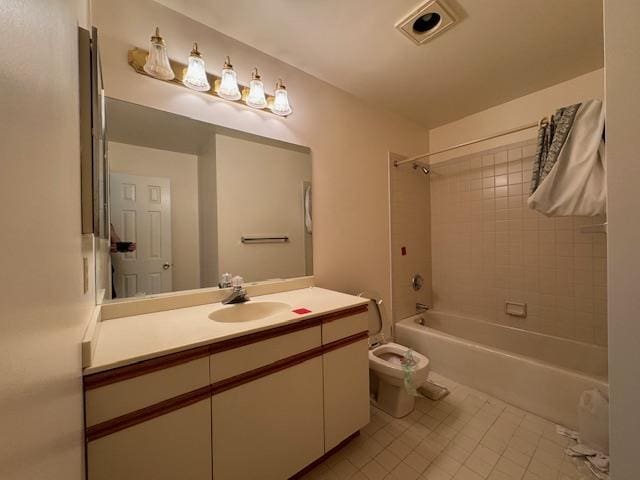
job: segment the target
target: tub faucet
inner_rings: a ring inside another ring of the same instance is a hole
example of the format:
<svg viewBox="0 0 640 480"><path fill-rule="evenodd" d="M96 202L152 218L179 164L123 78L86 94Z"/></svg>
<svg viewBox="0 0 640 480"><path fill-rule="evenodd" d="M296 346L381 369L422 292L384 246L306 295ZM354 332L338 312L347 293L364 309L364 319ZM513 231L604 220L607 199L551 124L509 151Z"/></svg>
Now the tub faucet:
<svg viewBox="0 0 640 480"><path fill-rule="evenodd" d="M235 276L232 280L233 289L230 295L221 302L221 303L226 305L231 304L237 304L244 303L250 300L250 299L247 295L246 289L243 286L243 278L239 276Z"/></svg>
<svg viewBox="0 0 640 480"><path fill-rule="evenodd" d="M416 302L416 309L417 313L422 313L431 309L432 307L429 305L418 302L417 304Z"/></svg>

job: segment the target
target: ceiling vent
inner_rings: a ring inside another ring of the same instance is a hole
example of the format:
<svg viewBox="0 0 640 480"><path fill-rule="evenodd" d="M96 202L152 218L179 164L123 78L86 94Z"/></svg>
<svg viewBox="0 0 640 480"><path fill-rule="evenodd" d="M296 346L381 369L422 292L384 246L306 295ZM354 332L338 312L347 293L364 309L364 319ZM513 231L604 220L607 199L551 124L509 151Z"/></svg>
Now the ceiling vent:
<svg viewBox="0 0 640 480"><path fill-rule="evenodd" d="M443 0L430 0L422 5L398 22L394 27L418 45L424 44L453 25L457 20L452 11Z"/></svg>

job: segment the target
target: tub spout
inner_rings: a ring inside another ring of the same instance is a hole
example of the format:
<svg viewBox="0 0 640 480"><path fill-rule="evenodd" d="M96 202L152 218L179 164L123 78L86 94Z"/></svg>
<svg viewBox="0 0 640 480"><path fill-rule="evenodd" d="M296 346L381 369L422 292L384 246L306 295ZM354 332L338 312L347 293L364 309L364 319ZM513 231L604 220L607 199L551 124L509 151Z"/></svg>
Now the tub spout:
<svg viewBox="0 0 640 480"><path fill-rule="evenodd" d="M417 313L421 313L427 311L431 309L431 306L429 305L418 302L417 304L416 302L416 309Z"/></svg>

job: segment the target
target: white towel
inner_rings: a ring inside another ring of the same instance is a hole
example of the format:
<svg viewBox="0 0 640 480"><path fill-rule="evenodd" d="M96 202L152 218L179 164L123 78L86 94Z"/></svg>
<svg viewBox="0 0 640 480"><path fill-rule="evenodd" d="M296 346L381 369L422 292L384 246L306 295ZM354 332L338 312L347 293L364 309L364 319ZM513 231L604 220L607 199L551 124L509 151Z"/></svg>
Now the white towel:
<svg viewBox="0 0 640 480"><path fill-rule="evenodd" d="M528 199L528 206L548 216L587 216L604 215L606 208L606 168L604 156L604 110L601 100L590 100L581 104L577 112L570 132L552 169Z"/></svg>
<svg viewBox="0 0 640 480"><path fill-rule="evenodd" d="M576 431L572 430L560 425L556 425L556 432L560 435L564 436L577 441L579 440L579 433Z"/></svg>
<svg viewBox="0 0 640 480"><path fill-rule="evenodd" d="M590 461L586 460L585 459L585 464L594 476L600 480L609 480L610 478L608 472L606 472L602 471L595 466Z"/></svg>
<svg viewBox="0 0 640 480"><path fill-rule="evenodd" d="M602 480L609 480L609 457L586 445L578 443L578 444L568 447L565 451L566 454L573 457L581 457L585 458L585 464L596 477Z"/></svg>

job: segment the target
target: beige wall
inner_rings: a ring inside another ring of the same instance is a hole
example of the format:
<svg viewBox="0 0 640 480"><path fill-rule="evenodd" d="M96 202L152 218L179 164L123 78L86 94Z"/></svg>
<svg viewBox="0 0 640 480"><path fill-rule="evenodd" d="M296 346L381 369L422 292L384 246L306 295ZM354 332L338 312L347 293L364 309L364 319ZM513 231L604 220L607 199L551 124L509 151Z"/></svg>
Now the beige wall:
<svg viewBox="0 0 640 480"><path fill-rule="evenodd" d="M398 321L416 313L416 302L431 304L431 280L430 185L429 177L420 171L407 166L396 168L392 162L402 157L390 155L390 196L393 303L393 321ZM412 289L411 279L416 274L421 274L425 281L422 289L416 292ZM406 255L402 255L402 247L406 247Z"/></svg>
<svg viewBox="0 0 640 480"><path fill-rule="evenodd" d="M219 282L218 263L218 231L217 198L216 162L215 133L210 136L210 142L198 156L198 182L200 261L200 271L201 275L200 286L204 288L217 286Z"/></svg>
<svg viewBox="0 0 640 480"><path fill-rule="evenodd" d="M83 294L82 254L91 255L92 237L80 238L80 199L78 106L77 21L86 26L88 11L86 2L53 1L4 2L0 8L0 56L2 67L0 78L0 119L2 172L0 176L0 264L2 268L0 285L0 478L15 480L79 479L83 477L83 419L80 341L94 301L93 285Z"/></svg>
<svg viewBox="0 0 640 480"><path fill-rule="evenodd" d="M169 178L171 191L172 286L173 291L200 288L200 260L198 202L198 156L114 142L109 142L109 162L111 171L126 174Z"/></svg>
<svg viewBox="0 0 640 480"><path fill-rule="evenodd" d="M422 128L397 116L374 109L352 96L261 52L148 0L132 2L121 0L95 0L93 6L94 22L101 31L102 58L107 96L186 115L204 121L310 147L312 151L315 213L314 250L314 270L319 285L344 291L355 292L367 289L381 291L388 306L390 301L390 265L388 195L388 151L409 155L426 151L428 141L427 132ZM196 38L211 71L218 71L225 55L230 55L241 79L250 78L250 70L257 64L269 90L280 75L286 81L295 113L287 119L277 118L136 74L126 63L127 49L134 45L146 47L155 25L160 25L172 58L185 59Z"/></svg>
<svg viewBox="0 0 640 480"><path fill-rule="evenodd" d="M603 222L601 218L574 217L548 218L530 209L526 205L535 144L530 140L436 164L431 178L433 285L435 309L459 313L506 325L606 346L606 239L604 234L587 234L579 232L580 226ZM528 313L526 319L505 315L505 301L522 302L527 304Z"/></svg>
<svg viewBox="0 0 640 480"><path fill-rule="evenodd" d="M540 121L542 117L551 115L560 107L573 104L589 98L604 98L604 71L600 69L528 95L474 114L430 130L429 137L431 150L436 151L454 145L491 135L517 127ZM529 139L537 136L536 128L498 138L431 157L430 162L437 162Z"/></svg>
<svg viewBox="0 0 640 480"><path fill-rule="evenodd" d="M311 181L311 159L309 153L288 149L224 135L216 135L216 142L218 229L218 258L220 271L240 275L247 281L257 281L275 278L293 278L305 275L305 261L303 191L303 181ZM244 235L287 235L291 241L284 243L252 244L242 244L239 238Z"/></svg>
<svg viewBox="0 0 640 480"><path fill-rule="evenodd" d="M640 3L635 0L606 0L605 5L605 46L608 188L609 322L609 351L611 463L611 478L615 480L635 480L640 478L640 463L638 459L637 438L640 431L640 417L637 411L640 401L640 298L638 292L640 281L640 256L637 249L640 244L640 228L638 224L640 164L639 152L640 98L637 93L640 82L640 31L636 23L640 15Z"/></svg>

